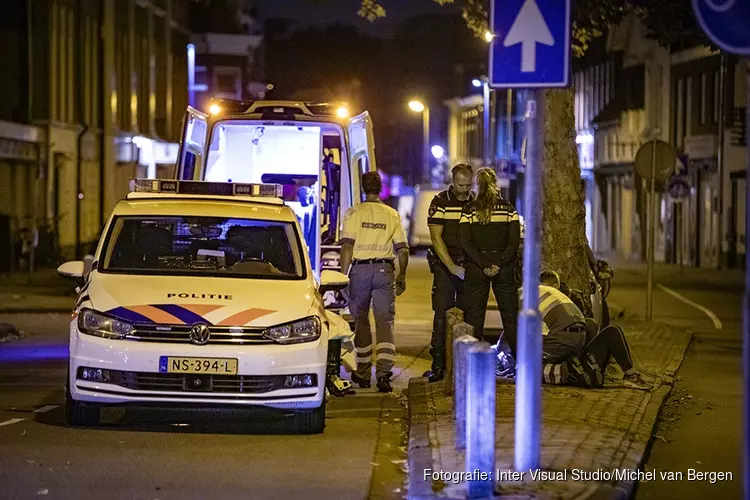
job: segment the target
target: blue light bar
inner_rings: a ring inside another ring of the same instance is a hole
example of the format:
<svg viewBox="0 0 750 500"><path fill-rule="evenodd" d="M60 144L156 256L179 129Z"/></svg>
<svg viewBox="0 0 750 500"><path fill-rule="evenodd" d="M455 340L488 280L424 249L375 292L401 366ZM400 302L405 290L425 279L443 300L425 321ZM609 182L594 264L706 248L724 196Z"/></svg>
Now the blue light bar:
<svg viewBox="0 0 750 500"><path fill-rule="evenodd" d="M283 186L279 184L236 183L195 181L158 180L150 179L134 179L131 183L131 192L166 193L193 195L238 196L266 197L281 198L283 194Z"/></svg>

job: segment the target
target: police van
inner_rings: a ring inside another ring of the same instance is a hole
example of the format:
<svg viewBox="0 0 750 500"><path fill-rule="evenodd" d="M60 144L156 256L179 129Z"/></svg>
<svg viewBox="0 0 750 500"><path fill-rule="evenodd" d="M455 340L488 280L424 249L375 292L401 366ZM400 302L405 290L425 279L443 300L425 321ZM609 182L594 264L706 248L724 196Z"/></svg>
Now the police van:
<svg viewBox="0 0 750 500"><path fill-rule="evenodd" d="M346 288L349 278L330 269L315 277L296 213L282 199L283 186L272 184L137 179L130 194L115 206L95 253L92 269L85 275L83 261L67 262L58 268L59 275L79 280L79 293L70 325L70 355L66 391L66 420L71 425L96 425L103 405L155 405L263 406L292 412L299 432L323 432L325 417L325 378L333 339L352 338L346 321L325 309L321 294Z"/></svg>

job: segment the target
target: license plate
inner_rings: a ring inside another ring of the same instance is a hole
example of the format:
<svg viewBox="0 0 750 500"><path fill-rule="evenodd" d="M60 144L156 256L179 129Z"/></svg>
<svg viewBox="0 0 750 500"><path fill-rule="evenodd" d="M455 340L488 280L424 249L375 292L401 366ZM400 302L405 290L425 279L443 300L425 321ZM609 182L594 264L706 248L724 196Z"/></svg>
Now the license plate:
<svg viewBox="0 0 750 500"><path fill-rule="evenodd" d="M174 357L160 356L159 372L164 373L181 373L200 374L223 375L236 375L238 370L238 359L220 358L180 357Z"/></svg>

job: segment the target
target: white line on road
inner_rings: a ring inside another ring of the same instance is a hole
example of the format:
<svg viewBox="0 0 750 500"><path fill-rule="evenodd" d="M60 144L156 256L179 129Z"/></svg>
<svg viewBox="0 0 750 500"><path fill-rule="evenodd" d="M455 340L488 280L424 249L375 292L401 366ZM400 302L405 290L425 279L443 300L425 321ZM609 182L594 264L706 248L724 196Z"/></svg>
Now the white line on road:
<svg viewBox="0 0 750 500"><path fill-rule="evenodd" d="M671 289L661 284L657 284L657 287L681 301L701 311L709 317L712 321L714 325L714 328L719 330L723 328L723 326L719 318L711 311L705 307L690 300L682 295Z"/></svg>
<svg viewBox="0 0 750 500"><path fill-rule="evenodd" d="M22 421L26 419L23 418L14 418L9 420L1 422L0 423L0 427L14 424Z"/></svg>
<svg viewBox="0 0 750 500"><path fill-rule="evenodd" d="M58 407L60 405L47 405L42 407L35 410L34 409L34 413L45 413L54 409Z"/></svg>

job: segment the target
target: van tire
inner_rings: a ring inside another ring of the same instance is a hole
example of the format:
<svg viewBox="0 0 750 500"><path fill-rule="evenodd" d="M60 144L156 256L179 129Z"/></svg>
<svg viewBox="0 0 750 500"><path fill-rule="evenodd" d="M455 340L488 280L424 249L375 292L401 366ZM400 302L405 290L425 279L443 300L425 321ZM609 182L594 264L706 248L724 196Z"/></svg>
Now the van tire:
<svg viewBox="0 0 750 500"><path fill-rule="evenodd" d="M302 434L318 434L324 432L325 426L325 410L326 404L324 400L319 407L309 411L302 411L294 413L294 423L296 432Z"/></svg>

